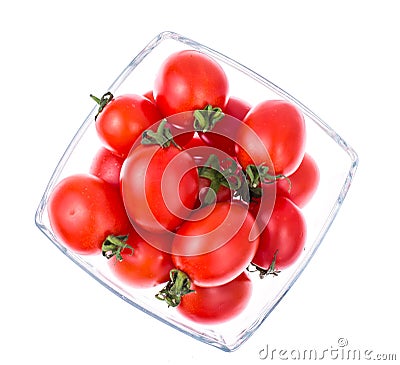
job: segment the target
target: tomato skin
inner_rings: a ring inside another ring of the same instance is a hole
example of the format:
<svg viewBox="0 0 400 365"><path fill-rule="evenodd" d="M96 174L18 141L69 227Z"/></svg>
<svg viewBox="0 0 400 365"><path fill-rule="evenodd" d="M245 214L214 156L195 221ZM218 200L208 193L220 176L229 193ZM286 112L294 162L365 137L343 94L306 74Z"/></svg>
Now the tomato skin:
<svg viewBox="0 0 400 365"><path fill-rule="evenodd" d="M275 253L277 252L275 266L277 270L283 269L293 264L300 255L303 249L305 243L307 230L305 219L300 209L291 201L287 197L277 196L274 209L267 226L261 234L258 249L251 262L263 269L268 269L272 262Z"/></svg>
<svg viewBox="0 0 400 365"><path fill-rule="evenodd" d="M251 105L247 102L240 98L234 96L230 96L225 107L223 111L224 113L232 116L241 121L242 121L250 110L251 109Z"/></svg>
<svg viewBox="0 0 400 365"><path fill-rule="evenodd" d="M105 238L111 234L117 235L126 234L131 226L123 205L119 190L99 178L89 174L76 174L65 178L59 182L51 193L48 204L48 211L50 223L55 235L61 239L69 249L80 254L95 254L100 253L102 244Z"/></svg>
<svg viewBox="0 0 400 365"><path fill-rule="evenodd" d="M199 185L199 179L196 165L192 157L186 151L182 151L172 145L164 148L157 145L139 145L131 151L125 161L121 173L121 189L126 210L133 224L152 232L162 232L166 230L173 231L189 215L197 200ZM176 165L170 164L173 159Z"/></svg>
<svg viewBox="0 0 400 365"><path fill-rule="evenodd" d="M248 113L244 119L245 126L239 127L236 140L238 145L237 158L244 169L250 164L257 165L265 164L274 169L276 175L282 174L287 176L293 173L299 166L303 158L305 151L305 146L306 134L304 117L300 111L293 104L283 100L266 100L253 107ZM249 130L245 127L250 127L256 134L266 149L260 148L260 144L255 144L253 140L249 140ZM269 166L271 160L273 166Z"/></svg>
<svg viewBox="0 0 400 365"><path fill-rule="evenodd" d="M205 324L216 324L225 322L235 317L245 309L250 299L252 292L252 283L247 274L244 272L237 277L224 285L211 287L201 287L193 285L191 288L194 292L184 295L177 309L183 316L195 322Z"/></svg>
<svg viewBox="0 0 400 365"><path fill-rule="evenodd" d="M115 257L109 258L108 263L111 272L120 280L131 287L138 288L149 288L168 281L169 277L169 273L173 266L171 255L158 249L144 239L133 229L129 233L126 243L133 249L133 253L130 248L125 248L121 251L122 261L118 261ZM166 238L163 236L158 238L155 234L151 236L155 241Z"/></svg>
<svg viewBox="0 0 400 365"><path fill-rule="evenodd" d="M320 178L320 174L318 166L313 158L306 152L300 165L294 173L288 176L290 183L285 179L278 180L277 185L277 194L287 197L295 203L299 208L303 208L312 198L318 186Z"/></svg>
<svg viewBox="0 0 400 365"><path fill-rule="evenodd" d="M250 104L239 98L231 96L228 100L226 105L223 110L225 117L220 121L216 125L212 130L204 133L199 133L200 138L204 140L211 147L218 148L232 157L236 156L236 138L237 130L241 124L236 121L242 121L251 108ZM235 118L235 121L231 118Z"/></svg>
<svg viewBox="0 0 400 365"><path fill-rule="evenodd" d="M101 147L97 152L94 157L90 166L89 173L100 178L113 185L119 188L120 172L123 164L124 158L121 157L115 154L108 149L103 147Z"/></svg>
<svg viewBox="0 0 400 365"><path fill-rule="evenodd" d="M115 153L123 157L127 155L135 141L138 139L143 131L158 121L162 119L162 115L154 103L142 95L130 94L124 94L113 98L104 108L97 117L95 125L100 139L106 147Z"/></svg>
<svg viewBox="0 0 400 365"><path fill-rule="evenodd" d="M236 157L236 146L235 139L236 131L238 123L235 122L231 123L233 118L229 116L225 116L222 120L217 123L212 130L205 132L198 132L201 139L209 146L218 149L226 154L231 157Z"/></svg>
<svg viewBox="0 0 400 365"><path fill-rule="evenodd" d="M185 147L188 143L192 141L195 133L193 125L193 120L194 120L192 112L185 112L183 113L179 113L171 115L167 119L169 128L176 144L181 147Z"/></svg>
<svg viewBox="0 0 400 365"><path fill-rule="evenodd" d="M148 90L147 92L142 95L145 97L154 103L155 103L154 96L153 97L153 92L152 90Z"/></svg>
<svg viewBox="0 0 400 365"><path fill-rule="evenodd" d="M252 215L248 212L247 207L243 204L235 202L220 202L213 205L213 210L206 215L203 214L209 207L202 208L196 211L190 216L190 220L184 222L178 229L172 245L172 259L176 268L186 273L194 285L206 287L222 285L232 280L245 270L256 252L258 245L258 236L250 240L250 233L252 229L256 229Z"/></svg>
<svg viewBox="0 0 400 365"><path fill-rule="evenodd" d="M203 109L208 105L223 108L227 100L228 90L229 89L228 80L224 71L218 63L208 56L196 50L185 50L174 53L167 58L161 66L156 77L153 92L154 98L158 107L164 116L168 116L185 111L193 111L199 109Z"/></svg>

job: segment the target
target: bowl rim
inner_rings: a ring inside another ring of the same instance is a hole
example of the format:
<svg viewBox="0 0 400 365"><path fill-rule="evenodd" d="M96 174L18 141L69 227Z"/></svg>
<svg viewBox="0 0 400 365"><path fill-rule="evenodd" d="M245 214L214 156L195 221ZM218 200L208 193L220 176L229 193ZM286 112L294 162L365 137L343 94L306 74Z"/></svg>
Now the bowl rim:
<svg viewBox="0 0 400 365"><path fill-rule="evenodd" d="M255 331L265 320L274 309L297 280L316 252L330 228L346 197L359 164L359 157L353 148L332 128L318 116L296 98L266 78L231 58L215 50L173 31L163 31L155 36L128 64L110 85L107 91L115 92L138 65L161 43L166 40L174 40L207 54L215 59L224 63L245 74L298 107L302 112L306 116L322 129L329 137L345 151L350 160L350 165L338 197L330 211L314 242L311 249L277 296L277 300L263 313L242 334L233 344L227 344L222 340L213 339L187 327L180 326L173 322L150 310L121 293L115 285L107 278L97 272L95 267L91 266L82 258L66 249L58 240L43 220L43 216L49 196L59 178L64 166L72 153L76 145L81 139L92 122L97 111L97 107L93 107L71 140L56 166L45 189L35 213L35 224L52 242L64 254L99 283L128 303L164 323L198 340L228 352L238 349Z"/></svg>

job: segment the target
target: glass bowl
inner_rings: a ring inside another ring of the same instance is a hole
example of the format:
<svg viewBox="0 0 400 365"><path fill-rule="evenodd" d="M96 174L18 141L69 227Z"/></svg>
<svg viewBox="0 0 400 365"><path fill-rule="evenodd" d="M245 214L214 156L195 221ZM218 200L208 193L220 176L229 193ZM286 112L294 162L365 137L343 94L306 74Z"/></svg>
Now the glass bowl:
<svg viewBox="0 0 400 365"><path fill-rule="evenodd" d="M196 49L214 58L225 69L230 85L230 95L238 97L253 105L265 99L285 99L295 104L304 114L307 131L307 139L306 152L313 156L320 169L320 181L317 191L309 203L302 209L307 222L307 239L304 250L295 264L281 272L277 277L260 280L257 273L250 273L253 280L253 294L247 307L241 314L230 321L217 325L201 325L185 319L173 308L168 308L165 303L155 299L155 294L164 286L147 289L133 289L120 282L109 272L103 256L83 256L70 251L55 235L50 225L47 213L47 206L50 193L57 183L63 178L74 173L87 172L96 151L101 146L94 127L94 118L98 107L93 108L66 149L53 173L41 199L35 215L36 225L50 240L64 254L105 287L125 301L149 315L198 340L226 351L233 351L246 341L259 327L284 296L301 274L322 242L337 214L348 192L358 164L357 154L334 130L309 109L292 96L262 76L224 55L192 40L173 32L162 32L149 42L145 48L132 60L107 90L116 95L127 93L143 94L152 89L156 72L164 59L173 52L185 49Z"/></svg>

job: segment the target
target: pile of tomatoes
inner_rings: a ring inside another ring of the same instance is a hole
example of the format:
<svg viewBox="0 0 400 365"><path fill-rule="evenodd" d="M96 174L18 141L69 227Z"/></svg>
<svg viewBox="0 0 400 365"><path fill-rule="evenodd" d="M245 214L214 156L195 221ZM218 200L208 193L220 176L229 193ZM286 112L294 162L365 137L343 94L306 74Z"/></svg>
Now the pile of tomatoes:
<svg viewBox="0 0 400 365"><path fill-rule="evenodd" d="M101 97L91 96L99 104L94 126L102 144L87 172L69 176L61 180L51 193L48 206L49 219L55 235L71 250L82 255L102 255L115 277L134 288L155 288L155 297L194 321L202 323L219 323L235 317L247 306L252 293L252 280L277 274L297 260L304 247L306 236L306 223L301 210L313 196L319 181L319 170L314 160L306 151L306 128L303 116L297 107L284 100L266 100L252 106L239 97L229 95L229 81L222 67L212 58L196 50L185 50L170 55L159 68L150 92L144 95L126 94L115 96L108 92ZM250 271L257 271L259 275L252 277Z"/></svg>

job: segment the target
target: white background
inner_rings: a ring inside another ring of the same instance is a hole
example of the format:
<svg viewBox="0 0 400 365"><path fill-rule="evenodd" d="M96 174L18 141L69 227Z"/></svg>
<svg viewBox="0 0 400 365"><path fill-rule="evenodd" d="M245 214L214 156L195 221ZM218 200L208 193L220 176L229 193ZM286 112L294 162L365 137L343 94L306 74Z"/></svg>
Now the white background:
<svg viewBox="0 0 400 365"><path fill-rule="evenodd" d="M400 359L399 336L399 186L400 58L399 54L400 14L395 1L159 1L25 1L4 1L0 6L1 208L1 237L0 364L135 364L146 359L165 364L181 363L202 364L206 362L261 363L258 352L267 345L279 349L336 348L338 338L346 338L352 348L368 349L378 353L396 353ZM128 63L155 35L164 30L176 31L224 53L262 74L302 101L336 130L359 153L360 165L344 205L321 247L301 277L253 337L234 353L226 353L198 342L141 313L107 291L60 253L34 225L34 214L45 186L58 160L77 129L93 106L88 93L101 93Z"/></svg>

